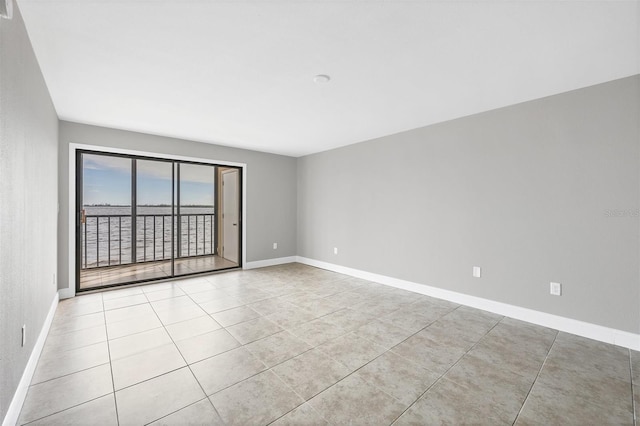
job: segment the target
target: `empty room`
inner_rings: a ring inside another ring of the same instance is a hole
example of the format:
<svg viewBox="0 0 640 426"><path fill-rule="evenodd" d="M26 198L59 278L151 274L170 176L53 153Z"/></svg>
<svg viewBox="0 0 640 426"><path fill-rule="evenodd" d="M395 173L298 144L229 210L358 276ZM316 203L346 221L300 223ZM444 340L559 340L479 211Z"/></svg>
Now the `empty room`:
<svg viewBox="0 0 640 426"><path fill-rule="evenodd" d="M461 425L635 425L640 411L640 1L361 0L184 0L0 0L0 417L3 425Z"/></svg>

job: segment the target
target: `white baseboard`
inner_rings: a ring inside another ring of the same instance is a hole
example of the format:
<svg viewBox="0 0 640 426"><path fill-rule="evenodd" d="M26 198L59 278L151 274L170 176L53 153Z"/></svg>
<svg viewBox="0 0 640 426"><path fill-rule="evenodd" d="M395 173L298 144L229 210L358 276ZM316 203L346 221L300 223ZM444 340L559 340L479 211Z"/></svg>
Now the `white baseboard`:
<svg viewBox="0 0 640 426"><path fill-rule="evenodd" d="M296 262L297 256L288 256L290 257L285 257L270 259L261 260L257 261L247 262L244 264L243 269L252 269L265 267L279 265L288 263L292 263Z"/></svg>
<svg viewBox="0 0 640 426"><path fill-rule="evenodd" d="M23 373L21 379L15 392L6 415L1 426L14 426L18 421L20 413L39 359L41 354L58 304L59 297L56 291L48 313Z"/></svg>
<svg viewBox="0 0 640 426"><path fill-rule="evenodd" d="M640 351L640 335L556 315L504 303L439 288L364 271L298 256L295 261L320 268L414 292L495 313L501 315L592 339Z"/></svg>
<svg viewBox="0 0 640 426"><path fill-rule="evenodd" d="M69 288L63 288L58 290L59 298L60 300L75 297L75 289L71 287L67 287Z"/></svg>

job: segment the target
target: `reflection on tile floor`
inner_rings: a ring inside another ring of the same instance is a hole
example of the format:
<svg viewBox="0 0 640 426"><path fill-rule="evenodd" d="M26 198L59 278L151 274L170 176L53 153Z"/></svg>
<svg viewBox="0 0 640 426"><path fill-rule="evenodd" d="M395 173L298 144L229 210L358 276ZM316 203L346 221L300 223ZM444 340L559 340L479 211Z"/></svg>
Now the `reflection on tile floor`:
<svg viewBox="0 0 640 426"><path fill-rule="evenodd" d="M169 278L171 275L171 263L169 259L165 261L160 261L85 269L80 271L80 289L88 289L103 286L127 283L137 281ZM184 275L237 267L238 264L216 255L205 256L176 259L174 267L174 275Z"/></svg>
<svg viewBox="0 0 640 426"><path fill-rule="evenodd" d="M61 301L19 419L19 424L145 425L225 424L264 425L333 424L337 425L528 424L633 424L640 388L640 353L451 303L300 264L288 265L213 275L92 294Z"/></svg>

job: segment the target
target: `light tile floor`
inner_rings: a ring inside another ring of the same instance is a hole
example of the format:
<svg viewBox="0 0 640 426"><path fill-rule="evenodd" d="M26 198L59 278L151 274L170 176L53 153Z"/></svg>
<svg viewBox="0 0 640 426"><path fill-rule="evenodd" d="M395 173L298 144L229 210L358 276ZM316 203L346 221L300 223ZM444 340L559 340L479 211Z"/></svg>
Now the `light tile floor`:
<svg viewBox="0 0 640 426"><path fill-rule="evenodd" d="M66 425L183 425L187 424L276 425L343 425L510 424L579 425L634 424L634 406L640 406L640 353L413 293L298 264L291 264L248 271L239 271L87 295L61 301L20 416L19 424Z"/></svg>

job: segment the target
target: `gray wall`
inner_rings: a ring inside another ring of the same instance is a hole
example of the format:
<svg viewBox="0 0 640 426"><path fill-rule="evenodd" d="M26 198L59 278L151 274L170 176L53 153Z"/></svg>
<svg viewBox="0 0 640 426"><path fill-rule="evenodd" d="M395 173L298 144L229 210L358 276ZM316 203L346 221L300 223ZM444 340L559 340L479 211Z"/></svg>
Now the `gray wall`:
<svg viewBox="0 0 640 426"><path fill-rule="evenodd" d="M639 227L640 161L640 76L636 76L583 89L300 158L298 162L298 255L455 291L636 333L640 331ZM562 282L563 296L549 295L549 281ZM471 278L473 265L483 267L482 279ZM333 247L339 247L339 255L333 255Z"/></svg>
<svg viewBox="0 0 640 426"><path fill-rule="evenodd" d="M246 230L248 262L296 255L296 158L290 157L151 135L61 121L59 129L59 178L60 208L58 242L59 261L58 268L60 276L59 288L68 287L68 258L69 230L68 222L69 190L69 144L74 143L200 158L243 163L247 163L247 202L246 211L247 217ZM272 244L278 242L278 249L273 251Z"/></svg>
<svg viewBox="0 0 640 426"><path fill-rule="evenodd" d="M4 418L57 290L52 277L56 270L57 176L57 135L58 119L32 49L19 9L14 1L14 16L12 20L0 19L0 420ZM21 326L26 324L27 340L25 347L21 347Z"/></svg>

